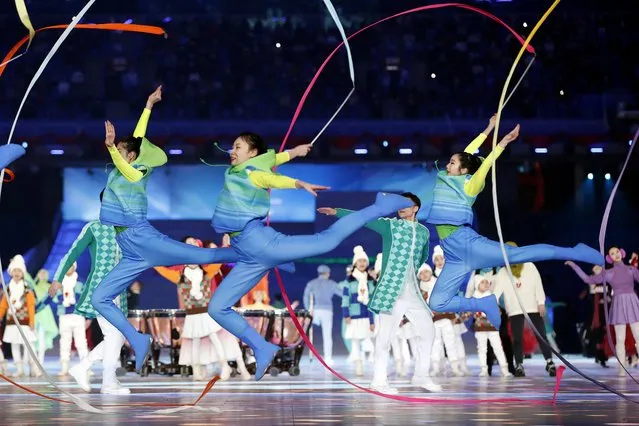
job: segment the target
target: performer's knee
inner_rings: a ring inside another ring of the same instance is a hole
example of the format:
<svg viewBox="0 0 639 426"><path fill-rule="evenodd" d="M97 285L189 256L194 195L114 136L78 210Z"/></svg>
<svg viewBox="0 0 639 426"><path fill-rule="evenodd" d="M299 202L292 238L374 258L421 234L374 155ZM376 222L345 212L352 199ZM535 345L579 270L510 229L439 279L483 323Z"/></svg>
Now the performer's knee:
<svg viewBox="0 0 639 426"><path fill-rule="evenodd" d="M429 307L433 310L437 312L445 312L445 309L448 304L448 299L445 294L437 292L433 292L430 296L429 301Z"/></svg>
<svg viewBox="0 0 639 426"><path fill-rule="evenodd" d="M210 302L208 308L208 313L213 319L219 323L224 316L224 311L229 309L224 303L220 301L221 299L213 297Z"/></svg>

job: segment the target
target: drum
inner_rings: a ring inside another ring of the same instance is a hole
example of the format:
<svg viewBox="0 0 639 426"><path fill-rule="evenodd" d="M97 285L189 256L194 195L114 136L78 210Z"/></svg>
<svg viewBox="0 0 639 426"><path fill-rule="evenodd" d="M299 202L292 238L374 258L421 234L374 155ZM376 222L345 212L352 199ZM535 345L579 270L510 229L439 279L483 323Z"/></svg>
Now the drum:
<svg viewBox="0 0 639 426"><path fill-rule="evenodd" d="M238 310L238 313L244 317L244 318L249 324L252 327L262 336L267 340L270 333L270 328L272 327L273 315L273 311L253 310Z"/></svg>
<svg viewBox="0 0 639 426"><path fill-rule="evenodd" d="M155 343L161 347L173 347L179 344L179 340L182 328L184 323L185 311L173 309L162 309L160 310L151 310L147 312L146 320L147 328L152 336Z"/></svg>
<svg viewBox="0 0 639 426"><path fill-rule="evenodd" d="M271 343L275 344L283 348L292 348L297 346L302 342L302 338L293 321L288 311L284 310L274 312L273 331L270 339ZM312 323L312 317L308 311L299 309L294 312L306 334L307 334Z"/></svg>
<svg viewBox="0 0 639 426"><path fill-rule="evenodd" d="M147 328L145 320L146 315L146 311L142 310L128 310L128 320L131 325L138 331L143 332L141 333L146 333ZM130 346L128 340L126 340L125 343L128 346Z"/></svg>

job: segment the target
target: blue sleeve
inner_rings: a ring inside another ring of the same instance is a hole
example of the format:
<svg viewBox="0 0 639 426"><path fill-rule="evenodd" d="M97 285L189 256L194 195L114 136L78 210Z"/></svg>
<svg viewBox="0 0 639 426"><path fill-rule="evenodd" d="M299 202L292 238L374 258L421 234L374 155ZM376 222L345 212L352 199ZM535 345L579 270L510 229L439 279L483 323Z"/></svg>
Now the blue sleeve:
<svg viewBox="0 0 639 426"><path fill-rule="evenodd" d="M48 296L36 303L36 313L41 311L48 306L52 305L52 298L50 295L46 295Z"/></svg>
<svg viewBox="0 0 639 426"><path fill-rule="evenodd" d="M350 294L349 290L348 285L346 285L343 290L342 295L342 305L341 303L343 318L348 318L350 317L350 313L349 309L350 305Z"/></svg>

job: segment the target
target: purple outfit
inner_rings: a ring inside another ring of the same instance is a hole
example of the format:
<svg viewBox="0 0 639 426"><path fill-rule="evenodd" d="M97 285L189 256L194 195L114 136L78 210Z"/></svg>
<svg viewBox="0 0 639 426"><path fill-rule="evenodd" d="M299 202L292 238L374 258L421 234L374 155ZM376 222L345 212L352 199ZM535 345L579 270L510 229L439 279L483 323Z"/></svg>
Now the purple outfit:
<svg viewBox="0 0 639 426"><path fill-rule="evenodd" d="M587 275L577 266L571 266L576 273L585 283L593 285L603 283L605 276L605 281L611 286L614 291L612 299L610 319L610 323L614 325L629 324L639 322L639 299L634 291L634 283L639 281L639 269L622 263L615 263L612 268L606 270L600 274L596 275Z"/></svg>

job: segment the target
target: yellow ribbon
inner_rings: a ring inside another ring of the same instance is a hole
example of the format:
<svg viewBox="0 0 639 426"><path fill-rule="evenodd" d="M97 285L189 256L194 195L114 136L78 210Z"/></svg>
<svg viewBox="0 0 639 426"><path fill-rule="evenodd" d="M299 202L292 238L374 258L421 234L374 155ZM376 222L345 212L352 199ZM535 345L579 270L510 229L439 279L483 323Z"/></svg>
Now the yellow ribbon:
<svg viewBox="0 0 639 426"><path fill-rule="evenodd" d="M35 35L35 30L31 22L24 0L15 0L15 5L20 19L22 23L29 32L29 41L27 47L25 51L29 49L31 43Z"/></svg>

